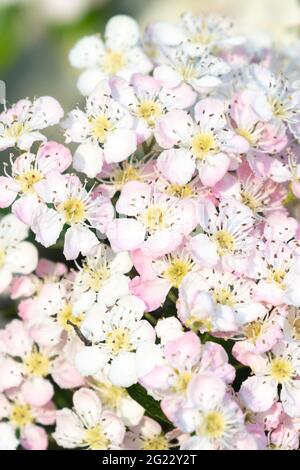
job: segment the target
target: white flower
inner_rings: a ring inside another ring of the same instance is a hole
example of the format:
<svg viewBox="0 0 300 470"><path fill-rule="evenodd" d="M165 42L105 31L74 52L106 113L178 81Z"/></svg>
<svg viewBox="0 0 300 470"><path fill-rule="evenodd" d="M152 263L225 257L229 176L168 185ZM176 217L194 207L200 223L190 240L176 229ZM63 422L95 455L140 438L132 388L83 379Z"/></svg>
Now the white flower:
<svg viewBox="0 0 300 470"><path fill-rule="evenodd" d="M7 287L11 281L14 273L23 274L29 274L36 268L38 260L38 253L36 248L31 243L24 241L28 234L28 227L17 219L14 215L11 214L4 217L0 220L0 292L3 292Z"/></svg>
<svg viewBox="0 0 300 470"><path fill-rule="evenodd" d="M43 96L31 102L29 99L20 100L12 107L0 114L0 149L4 150L9 147L16 146L23 150L29 150L34 141L46 140L45 136L39 131L58 123L63 116L64 112L59 103L53 98L49 96Z"/></svg>
<svg viewBox="0 0 300 470"><path fill-rule="evenodd" d="M73 286L75 301L75 311L80 311L90 309L95 302L103 303L104 305L113 306L116 300L129 293L129 286L128 288L129 278L125 274L131 270L132 266L132 262L128 252L122 252L115 254L110 247L104 244L100 244L94 254L86 257L81 268L80 268L75 277Z"/></svg>
<svg viewBox="0 0 300 470"><path fill-rule="evenodd" d="M84 95L89 95L100 81L115 75L128 79L136 72L147 73L152 69L152 63L144 53L140 44L140 34L138 26L135 20L125 15L117 15L110 19L106 26L104 36L105 41L98 35L87 36L77 42L77 43L70 52L69 57L72 66L84 70L79 78L77 85L80 92Z"/></svg>
<svg viewBox="0 0 300 470"><path fill-rule="evenodd" d="M300 417L300 382L299 378L300 370L300 345L297 343L289 343L285 341L281 341L272 349L271 354L260 356L252 360L251 367L255 375L247 379L243 383L239 392L242 399L246 406L251 410L255 412L262 412L268 410L278 398L278 385L281 385L280 397L284 410L291 417Z"/></svg>
<svg viewBox="0 0 300 470"><path fill-rule="evenodd" d="M95 450L118 449L123 440L125 430L123 422L112 412L102 410L102 405L100 400L94 391L86 388L82 388L75 392L73 396L74 411L65 408L57 412L56 429L53 435L57 443L65 448L85 447L91 450Z"/></svg>
<svg viewBox="0 0 300 470"><path fill-rule="evenodd" d="M155 331L148 321L142 319L145 307L142 301L135 296L129 295L120 299L109 312L104 312L98 309L96 304L87 314L83 323L82 322L81 330L85 337L93 343L93 346L86 346L78 353L75 359L75 363L79 372L85 375L93 375L99 371L103 370L104 366L108 363L110 364L108 375L109 379L115 386L128 387L137 381L137 369L138 365L136 360L135 353L139 346L145 343L153 343L155 340Z"/></svg>
<svg viewBox="0 0 300 470"><path fill-rule="evenodd" d="M104 80L95 90L91 96L87 99L85 112L78 109L71 111L62 125L66 129L65 134L67 142L75 142L80 144L75 152L73 160L73 165L76 170L85 173L88 177L93 178L101 171L103 163L113 163L120 162L126 159L136 150L137 144L135 131L133 130L134 120L127 109L111 98L109 83Z"/></svg>

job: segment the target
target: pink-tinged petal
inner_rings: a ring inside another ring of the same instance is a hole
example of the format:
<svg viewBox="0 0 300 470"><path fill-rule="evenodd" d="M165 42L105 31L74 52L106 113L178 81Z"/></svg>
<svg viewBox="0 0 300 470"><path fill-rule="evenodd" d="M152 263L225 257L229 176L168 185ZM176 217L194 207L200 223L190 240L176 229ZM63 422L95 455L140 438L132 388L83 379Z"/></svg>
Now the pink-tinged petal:
<svg viewBox="0 0 300 470"><path fill-rule="evenodd" d="M254 376L250 377L243 382L239 392L240 397L247 408L254 412L263 412L269 409L277 399L277 386L276 381L272 379L265 376L260 377Z"/></svg>
<svg viewBox="0 0 300 470"><path fill-rule="evenodd" d="M70 150L65 146L54 141L48 141L40 145L37 155L38 167L44 169L46 173L51 170L55 170L61 173L65 171L72 163L72 156Z"/></svg>
<svg viewBox="0 0 300 470"><path fill-rule="evenodd" d="M97 145L90 143L83 143L78 146L74 154L73 159L73 165L74 169L85 174L90 178L95 178L98 173L100 173L103 165L103 150Z"/></svg>
<svg viewBox="0 0 300 470"><path fill-rule="evenodd" d="M36 270L36 274L40 277L51 276L58 276L58 277L62 276L67 273L67 268L65 264L60 262L53 262L47 259L41 258L40 259Z"/></svg>
<svg viewBox="0 0 300 470"><path fill-rule="evenodd" d="M4 292L9 286L10 282L11 282L13 277L11 272L9 270L5 269L0 269L0 293Z"/></svg>
<svg viewBox="0 0 300 470"><path fill-rule="evenodd" d="M21 446L27 450L46 450L48 446L48 436L46 432L42 427L34 425L27 425L22 429L21 436Z"/></svg>
<svg viewBox="0 0 300 470"><path fill-rule="evenodd" d="M175 145L179 140L180 136L190 135L190 129L193 124L192 119L186 111L180 110L172 110L165 115L158 121L155 132L155 136L158 143L162 148L169 149Z"/></svg>
<svg viewBox="0 0 300 470"><path fill-rule="evenodd" d="M8 254L6 260L6 265L12 272L22 274L28 274L34 271L37 265L38 261L38 252L36 247L31 243L25 241L18 244L13 251L13 253Z"/></svg>
<svg viewBox="0 0 300 470"><path fill-rule="evenodd" d="M203 409L211 409L223 400L226 390L225 382L218 377L211 373L200 373L193 378L189 384L188 389L188 395L193 404Z"/></svg>
<svg viewBox="0 0 300 470"><path fill-rule="evenodd" d="M300 412L299 414L300 406L300 382L299 378L287 384L283 384L280 396L284 411L292 418L299 418Z"/></svg>
<svg viewBox="0 0 300 470"><path fill-rule="evenodd" d="M7 324L4 329L0 330L0 351L11 355L12 356L21 358L25 356L30 353L32 348L33 342L29 335L28 330L23 322L19 320L13 320Z"/></svg>
<svg viewBox="0 0 300 470"><path fill-rule="evenodd" d="M173 372L171 368L167 366L157 366L150 372L139 379L139 382L147 389L157 390L162 391L168 391L170 387L169 379Z"/></svg>
<svg viewBox="0 0 300 470"><path fill-rule="evenodd" d="M81 422L74 412L66 408L57 411L56 424L56 428L55 432L53 436L58 444L65 448L72 448L80 446L82 443L85 433L84 429Z"/></svg>
<svg viewBox="0 0 300 470"><path fill-rule="evenodd" d="M195 333L191 332L187 332L182 336L166 343L164 347L164 354L167 360L174 368L179 369L183 369L186 367L184 366L191 367L199 361L200 357L201 349L201 345L200 341L198 337Z"/></svg>
<svg viewBox="0 0 300 470"><path fill-rule="evenodd" d="M157 160L157 166L159 170L162 174L170 183L182 185L188 183L191 179L196 169L195 162L191 155L189 151L185 149L170 149L162 152L159 156Z"/></svg>
<svg viewBox="0 0 300 470"><path fill-rule="evenodd" d="M176 425L178 410L179 412L182 408L184 404L184 398L182 397L171 396L164 398L161 402L161 408L163 412L167 417L167 418Z"/></svg>
<svg viewBox="0 0 300 470"><path fill-rule="evenodd" d="M120 162L126 159L136 150L137 146L136 136L134 130L119 128L109 134L106 140L104 150L104 155L106 163L111 163ZM119 144L122 143L122 145Z"/></svg>
<svg viewBox="0 0 300 470"><path fill-rule="evenodd" d="M57 239L58 239L64 224L61 216L53 209L48 208L45 204L41 204L38 209L34 216L31 226L32 231L36 234L36 240L42 244L43 246L48 247L56 243Z"/></svg>
<svg viewBox="0 0 300 470"><path fill-rule="evenodd" d="M286 242L290 240L295 236L297 228L298 228L298 224L297 220L292 217L288 217L285 213L277 212L272 214L267 217L264 232L265 237L269 240L280 240Z"/></svg>
<svg viewBox="0 0 300 470"><path fill-rule="evenodd" d="M71 389L79 387L84 385L84 379L70 362L66 360L62 359L56 361L53 368L52 373L53 380L57 383L60 388L65 389Z"/></svg>
<svg viewBox="0 0 300 470"><path fill-rule="evenodd" d="M114 219L115 213L114 207L111 202L109 198L101 196L92 197L95 204L93 207L93 211L92 216L88 215L88 220L92 226L101 232L105 234L106 229L110 222Z"/></svg>
<svg viewBox="0 0 300 470"><path fill-rule="evenodd" d="M67 260L76 259L81 252L85 256L91 253L94 248L99 244L99 241L95 234L88 228L78 224L74 224L66 232L65 236L64 251L63 250L64 255Z"/></svg>
<svg viewBox="0 0 300 470"><path fill-rule="evenodd" d="M174 108L181 109L185 109L190 107L194 104L197 97L197 93L192 89L192 87L185 83L183 83L178 86L174 88L170 89L168 88L164 88L161 93L161 97L163 98L171 93L174 100Z"/></svg>
<svg viewBox="0 0 300 470"><path fill-rule="evenodd" d="M209 124L209 126L214 127L222 127L226 123L224 115L225 109L225 102L219 99L213 98L205 98L196 103L194 108L195 112L195 118L197 122L200 121L201 125L205 125Z"/></svg>
<svg viewBox="0 0 300 470"><path fill-rule="evenodd" d="M25 321L29 320L34 317L34 316L36 312L36 299L27 299L22 301L21 301L18 306L18 315L21 319Z"/></svg>
<svg viewBox="0 0 300 470"><path fill-rule="evenodd" d="M82 420L86 426L91 428L95 426L99 423L101 415L102 407L101 402L99 398L96 393L92 390L87 388L82 388L75 392L73 396L73 400L74 408L77 414Z"/></svg>
<svg viewBox="0 0 300 470"><path fill-rule="evenodd" d="M204 165L198 165L199 176L201 181L203 185L208 186L213 186L222 179L228 170L230 164L230 160L228 156L223 153L219 153L219 154L208 156Z"/></svg>
<svg viewBox="0 0 300 470"><path fill-rule="evenodd" d="M144 243L141 248L143 252L146 256L153 257L159 257L169 253L177 248L181 244L183 239L183 235L173 230L161 230L148 237L148 238Z"/></svg>
<svg viewBox="0 0 300 470"><path fill-rule="evenodd" d="M10 289L10 294L12 299L16 299L22 297L28 297L32 295L33 295L36 290L36 286L34 280L36 279L30 276L24 275L25 276L21 276L14 278L11 284Z"/></svg>
<svg viewBox="0 0 300 470"><path fill-rule="evenodd" d="M151 263L152 258L147 256L139 249L135 250L134 250L130 253L131 259L136 270L143 280L150 279L155 279L156 277L156 273L154 269L153 270L152 261Z"/></svg>
<svg viewBox="0 0 300 470"><path fill-rule="evenodd" d="M160 89L160 83L154 78L152 76L139 73L135 73L132 77L131 82L135 88L136 89L140 92L145 92L154 95L158 93Z"/></svg>
<svg viewBox="0 0 300 470"><path fill-rule="evenodd" d="M14 201L18 193L19 189L19 185L11 178L6 177L4 176L0 176L0 208L5 208L11 205Z"/></svg>
<svg viewBox="0 0 300 470"><path fill-rule="evenodd" d="M113 413L109 411L104 411L103 413L103 417L104 421L103 428L105 433L113 444L118 445L119 445L123 442L125 431L125 427L121 419L119 418Z"/></svg>
<svg viewBox="0 0 300 470"><path fill-rule="evenodd" d="M42 407L37 407L34 409L37 423L42 424L47 426L48 425L54 424L56 420L56 413L57 411L55 406L53 402L51 401Z"/></svg>
<svg viewBox="0 0 300 470"><path fill-rule="evenodd" d="M121 214L124 214L128 216L135 216L143 211L147 205L151 195L151 186L145 183L137 181L129 181L123 186L121 194L117 202L116 207L117 211Z"/></svg>
<svg viewBox="0 0 300 470"><path fill-rule="evenodd" d="M39 322L36 320L30 328L30 334L33 339L37 343L42 346L50 346L59 342L61 338L61 326L53 321L53 320L49 318L45 318Z"/></svg>
<svg viewBox="0 0 300 470"><path fill-rule="evenodd" d="M179 73L176 72L173 68L166 65L161 65L159 66L158 66L154 69L153 74L154 78L158 81L164 86L172 88L177 86L181 84L182 79Z"/></svg>
<svg viewBox="0 0 300 470"><path fill-rule="evenodd" d="M52 384L48 380L39 377L35 377L29 380L28 380L22 384L21 391L23 399L28 403L34 406L40 407L46 405L52 398L54 394L54 389Z"/></svg>
<svg viewBox="0 0 300 470"><path fill-rule="evenodd" d="M193 256L196 261L200 263L201 266L206 267L210 267L216 265L219 259L219 257L216 244L210 240L208 236L204 234L200 234L191 238L189 245Z"/></svg>
<svg viewBox="0 0 300 470"><path fill-rule="evenodd" d="M10 388L19 386L23 379L23 368L21 364L9 358L0 358L0 392L10 389Z"/></svg>
<svg viewBox="0 0 300 470"><path fill-rule="evenodd" d="M227 383L232 383L235 377L235 369L232 365L228 363L228 356L224 348L220 345L216 343L208 341L205 344L202 350L201 358L201 362L204 368L212 370L219 377Z"/></svg>
<svg viewBox="0 0 300 470"><path fill-rule="evenodd" d="M63 118L64 112L61 106L57 100L52 97L48 96L43 96L33 101L32 112L32 117L30 122L31 128L42 129L56 124Z"/></svg>
<svg viewBox="0 0 300 470"><path fill-rule="evenodd" d="M134 219L122 218L124 219L116 219L110 223L107 229L106 234L113 250L117 252L120 251L130 251L139 248L142 244L144 240L145 234L145 230L140 222Z"/></svg>
<svg viewBox="0 0 300 470"><path fill-rule="evenodd" d="M153 311L162 306L170 289L170 285L168 281L164 279L154 278L156 279L143 279L138 276L131 280L129 287L131 293L143 300L145 304L148 311Z"/></svg>
<svg viewBox="0 0 300 470"><path fill-rule="evenodd" d="M27 225L31 225L35 215L39 210L41 205L38 201L36 195L32 194L28 194L22 196L13 203L12 209L12 213L22 222Z"/></svg>

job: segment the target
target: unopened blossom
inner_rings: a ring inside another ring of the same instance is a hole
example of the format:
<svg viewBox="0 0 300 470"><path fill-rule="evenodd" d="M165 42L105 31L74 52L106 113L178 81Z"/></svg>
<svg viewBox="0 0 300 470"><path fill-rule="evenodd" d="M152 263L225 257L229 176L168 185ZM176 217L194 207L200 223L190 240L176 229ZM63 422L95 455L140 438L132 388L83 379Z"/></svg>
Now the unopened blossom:
<svg viewBox="0 0 300 470"><path fill-rule="evenodd" d="M63 116L64 112L57 100L49 96L43 96L32 101L25 99L19 101L10 108L0 114L0 149L4 150L8 148L16 146L22 150L29 150L32 145L35 141L45 141L46 138L41 131L50 126L57 124Z"/></svg>
<svg viewBox="0 0 300 470"><path fill-rule="evenodd" d="M91 450L96 450L119 449L124 437L125 429L123 422L114 413L102 409L102 403L95 392L87 388L82 388L75 392L73 396L74 411L67 408L58 411L56 421L56 429L53 435L57 443L61 446L68 449L81 447Z"/></svg>
<svg viewBox="0 0 300 470"><path fill-rule="evenodd" d="M20 221L14 216L14 215L10 214L3 217L0 221L0 292L3 292L9 285L15 273L22 274L29 274L36 268L38 260L38 255L36 247L31 242L24 241L28 235L28 227Z"/></svg>

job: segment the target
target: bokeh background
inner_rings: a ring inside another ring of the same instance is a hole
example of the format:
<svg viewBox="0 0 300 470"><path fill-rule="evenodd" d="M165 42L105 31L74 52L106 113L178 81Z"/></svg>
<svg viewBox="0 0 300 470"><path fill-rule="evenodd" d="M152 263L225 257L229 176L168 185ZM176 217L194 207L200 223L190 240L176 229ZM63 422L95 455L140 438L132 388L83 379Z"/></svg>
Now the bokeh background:
<svg viewBox="0 0 300 470"><path fill-rule="evenodd" d="M72 69L68 62L68 51L78 39L84 35L103 31L105 23L113 15L122 13L134 16L144 28L150 21L161 20L176 21L182 12L188 10L198 13L213 11L231 16L235 22L238 31L258 41L267 43L271 41L288 43L300 37L300 0L0 0L0 79L6 83L6 98L9 105L24 97L34 98L43 95L52 95L60 101L66 112L82 101L76 87L77 71ZM4 323L11 315L15 315L15 306L4 296L0 297L0 325ZM40 254L55 260L62 257L61 250L45 250L39 245ZM58 128L47 133L48 137L63 141ZM293 203L291 209L298 219L300 211L299 205ZM1 155L2 161L8 158L8 151Z"/></svg>
<svg viewBox="0 0 300 470"><path fill-rule="evenodd" d="M69 66L67 58L68 51L77 39L84 35L102 31L106 21L114 14L123 13L134 16L144 26L151 21L161 19L176 20L182 11L189 9L196 13L213 10L229 15L235 20L237 27L240 31L261 41L268 41L267 36L271 36L276 41L288 41L300 31L300 2L296 0L98 0L0 0L0 79L5 81L7 89L7 99L10 104L23 97L33 97L45 94L54 96L59 99L66 110L71 109L80 98L75 85L77 73Z"/></svg>

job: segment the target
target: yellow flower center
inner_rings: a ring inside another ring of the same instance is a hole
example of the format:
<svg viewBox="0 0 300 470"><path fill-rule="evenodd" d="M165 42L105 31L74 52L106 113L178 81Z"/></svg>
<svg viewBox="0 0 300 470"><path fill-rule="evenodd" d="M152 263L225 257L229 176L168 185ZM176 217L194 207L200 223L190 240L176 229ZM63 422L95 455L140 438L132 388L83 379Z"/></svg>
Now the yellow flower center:
<svg viewBox="0 0 300 470"><path fill-rule="evenodd" d="M99 425L98 425L94 427L86 430L85 433L84 441L88 446L91 450L105 450L107 449L110 442L108 438L105 435L101 426Z"/></svg>
<svg viewBox="0 0 300 470"><path fill-rule="evenodd" d="M122 168L117 169L114 175L115 186L116 185L118 189L122 189L122 188L126 182L131 181L140 181L141 179L139 172L134 166L129 164L130 163L124 162Z"/></svg>
<svg viewBox="0 0 300 470"><path fill-rule="evenodd" d="M118 73L119 71L125 67L127 63L126 59L122 53L118 51L115 51L111 49L108 49L106 54L102 65L104 72L108 75L114 75Z"/></svg>
<svg viewBox="0 0 300 470"><path fill-rule="evenodd" d="M5 135L8 139L9 138L17 139L22 136L22 134L28 129L23 124L19 122L15 122L9 127L5 130Z"/></svg>
<svg viewBox="0 0 300 470"><path fill-rule="evenodd" d="M223 305L233 306L236 302L234 294L232 293L230 289L221 288L219 289L215 289L213 293L213 298L216 303Z"/></svg>
<svg viewBox="0 0 300 470"><path fill-rule="evenodd" d="M156 122L156 119L162 115L162 108L160 104L154 100L145 100L141 102L140 102L137 108L137 116L144 119L150 127L154 126Z"/></svg>
<svg viewBox="0 0 300 470"><path fill-rule="evenodd" d="M113 330L108 333L106 339L106 343L111 350L114 354L118 354L121 351L129 351L133 348L132 347L130 343L130 338L128 330L124 328L118 328Z"/></svg>
<svg viewBox="0 0 300 470"><path fill-rule="evenodd" d="M84 272L86 276L86 278L85 283L88 288L94 290L92 291L98 292L106 280L108 280L110 276L110 272L108 268L106 266L102 266L97 268L93 268L86 265L84 268Z"/></svg>
<svg viewBox="0 0 300 470"><path fill-rule="evenodd" d="M188 371L181 372L177 371L176 379L175 383L172 388L175 393L184 394L186 391L192 377L192 372Z"/></svg>
<svg viewBox="0 0 300 470"><path fill-rule="evenodd" d="M218 255L223 256L234 251L235 247L235 242L234 238L232 234L225 230L220 230L215 233L214 238L218 246Z"/></svg>
<svg viewBox="0 0 300 470"><path fill-rule="evenodd" d="M276 285L282 289L285 289L285 285L284 280L285 280L286 272L283 270L277 269L273 269L271 272L269 277L268 278L269 282L274 282L272 283L278 284Z"/></svg>
<svg viewBox="0 0 300 470"><path fill-rule="evenodd" d="M188 185L171 184L168 188L167 191L167 193L171 195L179 198L183 198L192 197L194 194L192 188Z"/></svg>
<svg viewBox="0 0 300 470"><path fill-rule="evenodd" d="M103 115L102 115L95 118L90 118L89 121L91 126L92 134L94 138L94 139L103 144L106 140L107 134L113 130L113 125L112 123L107 116Z"/></svg>
<svg viewBox="0 0 300 470"><path fill-rule="evenodd" d="M72 331L73 329L72 325L68 324L69 320L74 325L80 327L81 324L83 320L83 315L73 315L72 311L72 307L70 304L66 304L60 311L57 316L57 320L59 324L64 330L68 331Z"/></svg>
<svg viewBox="0 0 300 470"><path fill-rule="evenodd" d="M280 383L287 381L293 377L294 373L294 369L291 362L289 360L281 358L276 358L271 361L271 374L275 380L276 380Z"/></svg>
<svg viewBox="0 0 300 470"><path fill-rule="evenodd" d="M298 340L300 340L300 317L296 318L293 322L293 328L295 332L295 335ZM0 265L1 267L1 262Z"/></svg>
<svg viewBox="0 0 300 470"><path fill-rule="evenodd" d="M195 66L196 65L192 62L190 62L186 64L179 67L178 71L181 76L183 80L188 82L193 79L197 77L197 72Z"/></svg>
<svg viewBox="0 0 300 470"><path fill-rule="evenodd" d="M26 369L26 373L29 375L33 376L44 377L48 375L50 370L50 361L48 357L44 355L43 355L37 351L33 351L32 353L27 356L24 360L24 364Z"/></svg>
<svg viewBox="0 0 300 470"><path fill-rule="evenodd" d="M166 212L163 208L158 206L152 205L146 211L143 218L144 218L144 223L147 228L150 232L158 230L167 228L166 217Z"/></svg>
<svg viewBox="0 0 300 470"><path fill-rule="evenodd" d="M200 434L210 439L217 439L221 437L224 433L226 425L223 415L219 412L215 411L211 411L205 414L204 414L202 422L200 428Z"/></svg>
<svg viewBox="0 0 300 470"><path fill-rule="evenodd" d="M240 136L247 140L251 147L252 146L253 146L255 142L254 143L253 135L249 130L240 128L237 128L236 131Z"/></svg>
<svg viewBox="0 0 300 470"><path fill-rule="evenodd" d="M166 438L162 435L160 435L150 438L144 440L143 446L143 450L167 450L169 449L169 445Z"/></svg>
<svg viewBox="0 0 300 470"><path fill-rule="evenodd" d="M111 409L116 410L122 398L128 396L126 390L120 387L102 382L95 382L94 385L96 389L98 394L100 397L103 404L107 406Z"/></svg>
<svg viewBox="0 0 300 470"><path fill-rule="evenodd" d="M255 344L261 334L263 330L262 323L258 321L253 321L245 326L243 329L244 334L248 340Z"/></svg>
<svg viewBox="0 0 300 470"><path fill-rule="evenodd" d="M258 200L252 195L248 192L244 191L246 192L241 192L241 199L243 203L247 206L255 213L259 211L260 208L261 210L261 204L259 200Z"/></svg>
<svg viewBox="0 0 300 470"><path fill-rule="evenodd" d="M178 288L185 277L191 269L192 265L191 262L186 261L179 259L181 258L176 258L171 260L170 264L166 270L163 274L163 278L164 277L169 280L170 284L174 287Z"/></svg>
<svg viewBox="0 0 300 470"><path fill-rule="evenodd" d="M272 111L274 116L280 119L284 119L286 116L286 110L284 105L278 98L274 98L276 99L272 100L270 104L271 104Z"/></svg>
<svg viewBox="0 0 300 470"><path fill-rule="evenodd" d="M4 265L5 259L5 252L4 247L3 249L0 245L0 267L1 269Z"/></svg>
<svg viewBox="0 0 300 470"><path fill-rule="evenodd" d="M16 402L12 405L11 409L10 416L9 418L13 425L14 425L18 428L21 428L34 422L34 417L32 414L31 408L29 404L21 404L17 402Z"/></svg>
<svg viewBox="0 0 300 470"><path fill-rule="evenodd" d="M69 224L82 222L85 218L85 206L83 201L79 199L75 198L69 198L63 203L59 205L58 210L64 214L66 222L67 223Z"/></svg>
<svg viewBox="0 0 300 470"><path fill-rule="evenodd" d="M207 155L211 152L215 152L217 147L217 145L213 134L211 133L198 133L193 137L192 142L192 152L196 158L200 160L204 160Z"/></svg>
<svg viewBox="0 0 300 470"><path fill-rule="evenodd" d="M191 329L192 331L197 332L203 329L208 331L208 332L212 330L212 323L210 319L208 318L200 318L194 315L191 315L186 322L185 321L187 327Z"/></svg>
<svg viewBox="0 0 300 470"><path fill-rule="evenodd" d="M21 174L16 177L16 181L19 183L21 191L24 193L34 193L34 185L43 179L43 175L37 170L30 170L26 172Z"/></svg>

